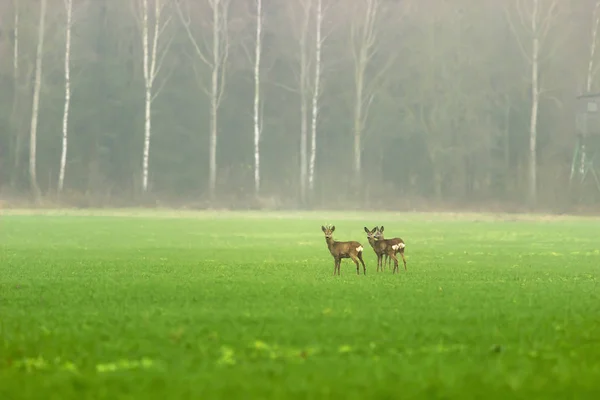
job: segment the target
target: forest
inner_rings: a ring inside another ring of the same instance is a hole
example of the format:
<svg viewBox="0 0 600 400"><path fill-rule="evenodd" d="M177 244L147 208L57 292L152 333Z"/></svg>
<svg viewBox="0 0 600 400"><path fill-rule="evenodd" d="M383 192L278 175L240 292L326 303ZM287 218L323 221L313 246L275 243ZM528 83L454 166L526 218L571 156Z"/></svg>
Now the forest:
<svg viewBox="0 0 600 400"><path fill-rule="evenodd" d="M416 210L429 208L530 209L562 210L597 206L600 192L593 166L594 148L587 146L585 164L591 169L584 179L573 161L577 141L578 95L597 91L600 62L597 47L600 0L0 0L0 201L6 204L61 204L79 207L155 205L200 207L286 209L367 209Z"/></svg>

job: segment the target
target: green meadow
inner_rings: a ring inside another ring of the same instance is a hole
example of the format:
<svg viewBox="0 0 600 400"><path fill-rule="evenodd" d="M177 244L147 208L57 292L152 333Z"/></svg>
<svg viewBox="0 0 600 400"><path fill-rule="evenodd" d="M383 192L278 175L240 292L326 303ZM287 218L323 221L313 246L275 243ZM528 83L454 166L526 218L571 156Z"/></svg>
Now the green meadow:
<svg viewBox="0 0 600 400"><path fill-rule="evenodd" d="M333 399L345 399L600 398L600 224L598 219L488 216L482 215L314 212L310 213L106 211L102 212L4 213L0 219L0 399ZM386 237L399 236L405 240L408 270L376 272L376 259L362 227L385 226ZM341 276L333 276L334 263L321 230L323 224L335 224L335 240L358 240L364 245L367 274L358 276L352 260L342 260Z"/></svg>

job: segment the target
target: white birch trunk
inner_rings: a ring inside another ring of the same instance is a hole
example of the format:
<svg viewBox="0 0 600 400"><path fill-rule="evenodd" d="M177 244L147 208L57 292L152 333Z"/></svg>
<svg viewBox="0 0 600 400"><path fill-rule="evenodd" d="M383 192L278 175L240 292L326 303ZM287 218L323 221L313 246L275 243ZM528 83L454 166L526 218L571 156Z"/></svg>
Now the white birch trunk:
<svg viewBox="0 0 600 400"><path fill-rule="evenodd" d="M307 3L303 4L304 8L304 17L300 40L300 87L299 85L301 106L300 111L301 122L300 159L300 194L301 202L305 203L307 199L308 169L308 99L308 55L307 44L308 26L310 18L310 9L313 2L309 0Z"/></svg>
<svg viewBox="0 0 600 400"><path fill-rule="evenodd" d="M209 144L209 195L211 202L215 199L216 192L217 170L217 154L218 120L219 109L225 86L225 69L228 57L229 49L228 26L228 14L229 0L208 0L213 12L213 26L212 57L209 59L205 54L194 35L191 28L191 23L189 12L185 13L182 10L182 3L189 5L188 1L177 1L176 5L179 17L194 48L196 55L201 61L211 68L211 84L209 89L203 88L210 98L210 121Z"/></svg>
<svg viewBox="0 0 600 400"><path fill-rule="evenodd" d="M301 121L300 162L300 184L301 200L304 204L306 200L307 194L307 147L308 125L307 119L308 117L307 90L303 85L301 88ZM301 66L301 79L306 79L306 66Z"/></svg>
<svg viewBox="0 0 600 400"><path fill-rule="evenodd" d="M597 44L597 39L598 29L600 22L600 1L597 1L594 8L594 20L592 30L592 36L590 46L590 54L589 58L587 75L586 86L586 92L589 93L592 91L593 77L593 73L596 50ZM579 172L582 176L585 172L586 156L586 151L585 142L583 141L580 149Z"/></svg>
<svg viewBox="0 0 600 400"><path fill-rule="evenodd" d="M592 36L590 46L590 53L588 65L587 77L586 86L586 90L588 93L591 92L592 88L593 72L595 56L597 44L597 37L598 29L600 22L600 1L597 1L595 5L594 12L594 21L592 29Z"/></svg>
<svg viewBox="0 0 600 400"><path fill-rule="evenodd" d="M71 89L70 84L70 66L71 44L72 12L72 4L73 0L65 0L67 16L65 51L65 67L64 71L65 83L65 100L63 113L62 130L62 147L60 163L58 189L59 193L63 192L65 175L67 155L68 145L68 122L70 106Z"/></svg>
<svg viewBox="0 0 600 400"><path fill-rule="evenodd" d="M529 147L529 202L531 207L534 207L536 203L537 191L537 129L539 102L539 60L540 44L538 27L539 5L539 0L533 0L533 6L531 22L532 36L533 34L531 61L531 78L532 80L531 87L532 102L531 109Z"/></svg>
<svg viewBox="0 0 600 400"><path fill-rule="evenodd" d="M15 139L14 146L14 154L11 175L11 186L15 185L17 177L17 171L20 167L21 155L22 132L16 121L17 121L18 104L20 96L19 83L20 76L19 67L19 52L20 30L20 13L19 0L13 0L14 8L14 34L13 57L13 97L11 115L10 119L12 127L17 132L14 132Z"/></svg>
<svg viewBox="0 0 600 400"><path fill-rule="evenodd" d="M168 19L161 27L161 21L163 6L162 0L154 0L154 22L151 30L150 16L150 12L148 4L148 0L142 0L142 40L144 88L145 112L144 137L142 167L142 190L145 194L149 188L149 160L152 129L152 102L158 93L154 93L154 83L157 75L162 63L162 58L158 61L158 44L162 31L170 21ZM163 49L163 55L167 53L168 47Z"/></svg>
<svg viewBox="0 0 600 400"><path fill-rule="evenodd" d="M19 42L20 36L19 30L20 20L19 22L20 13L19 0L14 0L14 35L13 58L13 77L16 83L19 75Z"/></svg>
<svg viewBox="0 0 600 400"><path fill-rule="evenodd" d="M310 160L308 182L309 190L311 193L314 191L315 171L317 144L316 142L317 136L317 129L319 106L318 102L320 94L321 61L322 45L322 23L323 17L322 4L322 0L317 0L316 21L315 66L314 85L313 89L312 104L311 135L311 143Z"/></svg>
<svg viewBox="0 0 600 400"><path fill-rule="evenodd" d="M363 100L364 78L364 70L360 69L357 73L355 79L355 87L356 91L355 95L354 120L354 164L353 162L355 183L360 184L361 176L361 152L362 146L361 141L363 129Z"/></svg>
<svg viewBox="0 0 600 400"><path fill-rule="evenodd" d="M42 75L42 68L45 31L45 21L47 4L47 0L41 0L40 5L40 14L38 30L38 39L35 62L35 74L34 87L32 99L32 110L30 132L29 174L30 178L30 185L36 201L41 200L41 193L37 182L36 165L36 158L37 130L39 111L40 94Z"/></svg>
<svg viewBox="0 0 600 400"><path fill-rule="evenodd" d="M221 67L220 61L221 57L220 37L221 29L221 24L219 12L220 0L213 0L212 4L213 14L213 65L211 77L211 99L210 122L209 153L209 192L210 200L214 202L216 191L217 157L218 116L219 98L219 78Z"/></svg>
<svg viewBox="0 0 600 400"><path fill-rule="evenodd" d="M354 183L360 188L362 177L361 169L362 165L361 155L362 147L362 137L369 106L372 101L372 93L365 90L365 72L372 55L376 40L376 18L379 5L378 0L362 0L366 3L366 8L361 30L360 35L357 34L355 26L352 26L352 47L354 59L355 85L355 93L354 116L353 128L354 132L354 161L353 165L354 173ZM354 42L359 35L358 43Z"/></svg>
<svg viewBox="0 0 600 400"><path fill-rule="evenodd" d="M256 4L257 8L256 25L255 54L254 79L255 86L254 105L254 173L255 195L259 197L260 191L260 139L262 128L259 114L260 112L260 73L262 46L262 0L257 0Z"/></svg>

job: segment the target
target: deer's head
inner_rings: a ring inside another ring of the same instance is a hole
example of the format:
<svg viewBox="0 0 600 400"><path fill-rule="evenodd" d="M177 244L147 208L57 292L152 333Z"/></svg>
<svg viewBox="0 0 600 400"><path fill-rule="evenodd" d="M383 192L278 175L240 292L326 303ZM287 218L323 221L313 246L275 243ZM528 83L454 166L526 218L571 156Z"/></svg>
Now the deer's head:
<svg viewBox="0 0 600 400"><path fill-rule="evenodd" d="M326 240L332 238L333 234L333 233L335 230L335 226L329 225L325 226L322 226L322 231L324 232Z"/></svg>
<svg viewBox="0 0 600 400"><path fill-rule="evenodd" d="M376 231L374 235L374 237L376 240L380 240L384 238L383 237L384 226L379 227L381 228L376 227L375 229Z"/></svg>
<svg viewBox="0 0 600 400"><path fill-rule="evenodd" d="M367 235L367 237L370 241L372 239L376 239L375 236L379 228L375 227L371 230L370 230L366 227L364 227L364 229Z"/></svg>

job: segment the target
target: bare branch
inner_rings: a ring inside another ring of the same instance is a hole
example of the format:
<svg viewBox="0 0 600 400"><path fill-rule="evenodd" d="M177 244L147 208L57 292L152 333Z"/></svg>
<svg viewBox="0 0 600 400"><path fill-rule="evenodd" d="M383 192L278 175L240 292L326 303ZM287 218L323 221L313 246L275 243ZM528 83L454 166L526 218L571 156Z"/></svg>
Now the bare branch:
<svg viewBox="0 0 600 400"><path fill-rule="evenodd" d="M517 43L518 47L521 52L523 56L529 63L533 62L529 53L526 49L516 28L512 20L511 14L507 6L502 8L505 12L506 19ZM519 10L518 13L519 17L522 21L523 16ZM517 0L517 4L519 4L521 0Z"/></svg>
<svg viewBox="0 0 600 400"><path fill-rule="evenodd" d="M516 7L517 15L519 18L520 23L522 28L528 28L530 25L527 20L525 16L526 15L526 11L524 10L524 6L522 2L524 0L516 0ZM531 35L534 32L530 32Z"/></svg>
<svg viewBox="0 0 600 400"><path fill-rule="evenodd" d="M265 83L269 83L276 87L283 89L291 93L297 94L298 93L298 89L293 88L282 83L276 81L272 81L266 80Z"/></svg>
<svg viewBox="0 0 600 400"><path fill-rule="evenodd" d="M195 78L197 83L200 88L207 96L211 96L210 90L208 90L207 85L202 78L203 76L202 72L198 69L200 68L197 64L192 62L191 64L193 69Z"/></svg>
<svg viewBox="0 0 600 400"><path fill-rule="evenodd" d="M181 5L180 5L182 1L176 1L176 8L181 22L185 29L187 34L190 41L194 47L196 55L203 61L206 65L213 66L213 63L209 61L200 47L192 32L190 27L191 23L190 10L187 10L187 19L181 9Z"/></svg>
<svg viewBox="0 0 600 400"><path fill-rule="evenodd" d="M229 47L230 49L229 40L228 25L230 0L219 0L219 4L223 2L220 15L221 15L222 20L219 24L220 35L221 51L219 52L220 56L220 60L214 60L219 69L219 80L217 98L217 105L220 105L224 92L226 77L225 69L229 54ZM218 23L216 20L214 23Z"/></svg>
<svg viewBox="0 0 600 400"><path fill-rule="evenodd" d="M164 88L175 70L175 68L171 67L168 71L166 75L161 81L158 87L156 88L154 93L151 98L151 101L154 101L162 91Z"/></svg>
<svg viewBox="0 0 600 400"><path fill-rule="evenodd" d="M167 41L162 50L159 58L157 62L154 77L156 77L160 72L164 63L164 61L169 52L168 51L174 39L174 36L171 36Z"/></svg>
<svg viewBox="0 0 600 400"><path fill-rule="evenodd" d="M375 92L375 88L380 85L382 78L387 75L389 71L394 65L399 55L391 55L386 62L383 67L378 70L376 74L371 80L370 85L366 89L366 93L371 94Z"/></svg>
<svg viewBox="0 0 600 400"><path fill-rule="evenodd" d="M544 40L547 37L548 33L552 26L558 14L557 8L558 4L558 0L552 0L547 10L546 15L541 21L540 26L540 36L539 34L540 41Z"/></svg>

